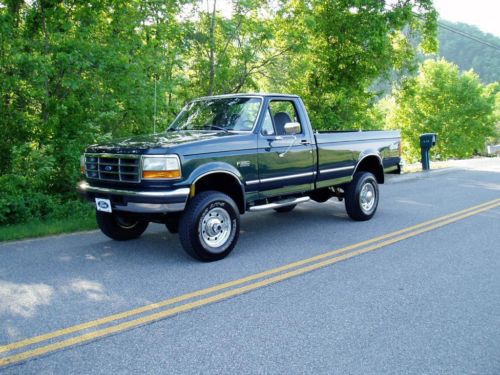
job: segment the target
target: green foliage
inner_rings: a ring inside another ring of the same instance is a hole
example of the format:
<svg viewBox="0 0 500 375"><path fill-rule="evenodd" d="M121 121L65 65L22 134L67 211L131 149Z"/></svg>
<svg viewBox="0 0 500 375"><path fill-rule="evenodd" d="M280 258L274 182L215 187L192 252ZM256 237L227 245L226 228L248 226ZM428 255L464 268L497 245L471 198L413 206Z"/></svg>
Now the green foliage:
<svg viewBox="0 0 500 375"><path fill-rule="evenodd" d="M500 81L500 51L496 50L453 32L443 28L439 28L438 36L439 40L439 55L445 58L445 59L458 65L460 69L466 71L472 69L478 74L483 82L487 83L491 83ZM459 31L472 35L493 45L500 46L500 38L490 34L484 33L475 26L461 23L453 23L441 20L442 23Z"/></svg>
<svg viewBox="0 0 500 375"><path fill-rule="evenodd" d="M187 75L190 91L195 95L208 95L234 93L242 90L257 91L261 88L258 79L264 77L268 66L275 63L276 57L283 55L288 51L275 44L277 31L274 26L275 18L260 16L264 13L271 12L271 7L265 2L258 0L223 2L227 5L231 4L232 17L228 18L213 12L213 7L208 11L204 9L206 2L195 2L194 12L201 18L198 22L187 22L188 31L186 39L189 49L186 57L191 63L191 68Z"/></svg>
<svg viewBox="0 0 500 375"><path fill-rule="evenodd" d="M34 187L25 176L12 175L8 174L0 177L0 191L2 191L0 198L0 225L5 225L15 223L24 223L36 218L46 220L61 220L69 218L76 218L88 216L90 212L94 212L93 208L83 201L72 199L65 199L64 196L51 194L48 192L42 192Z"/></svg>
<svg viewBox="0 0 500 375"><path fill-rule="evenodd" d="M402 130L404 156L407 161L415 161L420 159L419 135L423 133L434 132L438 134L438 141L431 154L440 159L469 157L474 154L483 151L487 138L494 134L494 127L499 118L495 111L495 97L498 91L498 84L492 84L484 87L475 73L471 72L460 73L459 68L455 65L443 60L438 61L428 60L421 65L419 76L406 79L401 89L395 91L393 98L387 99L380 104L379 108L387 113L387 128L398 128Z"/></svg>
<svg viewBox="0 0 500 375"><path fill-rule="evenodd" d="M498 89L495 96L495 101L496 105L495 106L495 113L494 115L497 120L495 132L491 139L489 140L489 144L497 145L500 144L500 89Z"/></svg>
<svg viewBox="0 0 500 375"><path fill-rule="evenodd" d="M53 205L52 198L44 194L32 190L26 191L30 187L26 184L27 179L21 176L7 175L0 176L0 191L2 191L0 198L0 225L12 223L22 222L27 220L31 217L43 217L48 213L47 209Z"/></svg>
<svg viewBox="0 0 500 375"><path fill-rule="evenodd" d="M294 46L300 40L300 48L295 51L294 58L299 63L291 64L284 63L271 75L280 79L270 81L270 87L278 87L278 91L290 91L301 95L307 104L314 126L319 129L359 129L370 123L370 117L366 115L376 98L376 93L371 90L373 82L397 69L406 71L414 69L415 51L410 42L415 34L422 35L420 47L426 51L437 49L434 36L436 15L431 2L426 0L398 1L389 7L379 0L357 1L335 0L317 0L293 2L292 6L280 15L283 29L290 25L294 25L295 33L293 38L285 38L284 42ZM423 16L417 18L413 12L413 8L418 8ZM372 123L369 128L376 126Z"/></svg>

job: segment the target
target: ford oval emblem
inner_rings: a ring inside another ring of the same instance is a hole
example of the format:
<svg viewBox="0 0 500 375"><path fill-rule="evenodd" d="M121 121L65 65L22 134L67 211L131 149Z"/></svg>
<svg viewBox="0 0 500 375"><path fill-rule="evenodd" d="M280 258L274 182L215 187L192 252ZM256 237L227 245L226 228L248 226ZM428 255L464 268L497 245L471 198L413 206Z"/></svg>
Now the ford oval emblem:
<svg viewBox="0 0 500 375"><path fill-rule="evenodd" d="M108 166L105 166L105 170L108 171L112 171L113 169L114 168L110 165L106 165Z"/></svg>
<svg viewBox="0 0 500 375"><path fill-rule="evenodd" d="M101 209L108 209L109 207L108 203L107 203L104 201L99 201L98 204Z"/></svg>

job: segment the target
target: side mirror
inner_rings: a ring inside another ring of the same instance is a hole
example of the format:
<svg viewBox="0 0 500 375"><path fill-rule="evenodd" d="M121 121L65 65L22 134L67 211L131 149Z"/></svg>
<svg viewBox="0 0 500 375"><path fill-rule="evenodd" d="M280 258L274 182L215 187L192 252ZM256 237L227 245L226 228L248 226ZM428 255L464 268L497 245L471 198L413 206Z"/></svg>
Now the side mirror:
<svg viewBox="0 0 500 375"><path fill-rule="evenodd" d="M284 130L286 135L294 135L300 133L301 133L301 127L300 123L296 122L289 122L284 125Z"/></svg>

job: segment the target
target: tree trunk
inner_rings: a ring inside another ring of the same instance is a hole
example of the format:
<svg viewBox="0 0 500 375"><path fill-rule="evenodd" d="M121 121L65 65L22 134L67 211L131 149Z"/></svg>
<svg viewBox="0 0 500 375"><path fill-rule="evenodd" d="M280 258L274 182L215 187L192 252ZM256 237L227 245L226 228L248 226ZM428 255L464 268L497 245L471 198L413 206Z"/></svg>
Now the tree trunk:
<svg viewBox="0 0 500 375"><path fill-rule="evenodd" d="M49 117L50 90L49 89L49 80L48 73L45 73L44 87L45 89L45 96L44 103L42 103L42 115L44 123L47 124ZM44 54L46 61L49 54L49 41L48 34L47 25L44 2L41 2L40 7L42 23L42 28L44 39ZM47 64L47 61L44 62Z"/></svg>
<svg viewBox="0 0 500 375"><path fill-rule="evenodd" d="M208 95L213 95L214 90L215 68L215 28L216 6L216 0L213 0L213 7L211 16L210 33L210 41L209 62L210 66L209 77L209 82Z"/></svg>

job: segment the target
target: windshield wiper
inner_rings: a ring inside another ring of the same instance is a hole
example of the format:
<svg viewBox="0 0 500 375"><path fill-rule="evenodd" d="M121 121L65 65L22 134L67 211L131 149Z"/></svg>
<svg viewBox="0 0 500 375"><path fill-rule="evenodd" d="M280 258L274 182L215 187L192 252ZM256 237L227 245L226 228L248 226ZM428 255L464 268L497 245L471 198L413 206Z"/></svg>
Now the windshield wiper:
<svg viewBox="0 0 500 375"><path fill-rule="evenodd" d="M216 125L206 125L202 128L198 129L194 129L170 128L166 129L166 132L183 131L203 131L204 129L213 130L219 130L229 134L230 130L227 129Z"/></svg>
<svg viewBox="0 0 500 375"><path fill-rule="evenodd" d="M229 133L229 130L225 128L215 125L206 125L205 128L210 128L210 130L220 130L226 132L224 133Z"/></svg>

